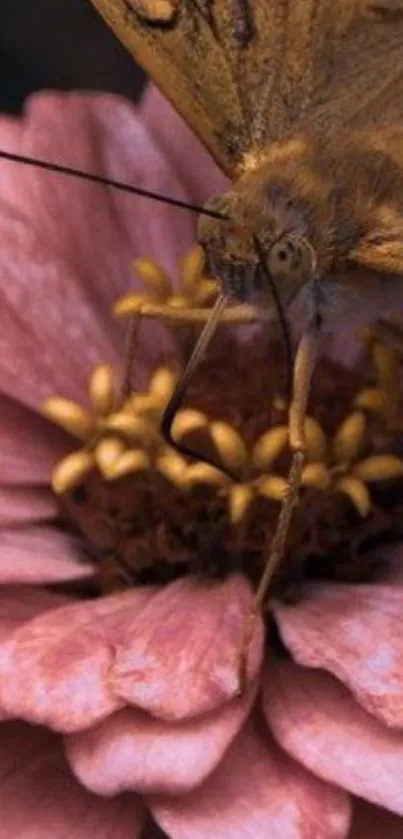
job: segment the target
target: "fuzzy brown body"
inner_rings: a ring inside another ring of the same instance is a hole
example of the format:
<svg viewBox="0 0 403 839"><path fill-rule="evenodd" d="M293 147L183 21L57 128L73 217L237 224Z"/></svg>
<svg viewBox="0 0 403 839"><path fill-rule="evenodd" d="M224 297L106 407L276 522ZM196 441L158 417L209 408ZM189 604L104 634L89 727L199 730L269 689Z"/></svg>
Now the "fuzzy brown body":
<svg viewBox="0 0 403 839"><path fill-rule="evenodd" d="M225 276L227 267L237 265L247 272L247 266L256 266L258 259L252 240L257 236L267 254L273 243L285 236L304 237L311 244L316 256L318 276L340 287L340 304L344 289L347 309L352 303L352 291L361 294L363 301L370 293L374 298L374 311L378 309L385 294L385 309L400 292L400 306L403 300L403 129L347 132L324 142L312 133L269 146L233 185L228 193L209 202L208 206L223 212L226 216L223 221L201 216L199 227L199 238L219 276ZM277 288L286 304L290 303L301 286L301 276L294 280L287 275ZM340 305L335 305L335 313L339 314Z"/></svg>

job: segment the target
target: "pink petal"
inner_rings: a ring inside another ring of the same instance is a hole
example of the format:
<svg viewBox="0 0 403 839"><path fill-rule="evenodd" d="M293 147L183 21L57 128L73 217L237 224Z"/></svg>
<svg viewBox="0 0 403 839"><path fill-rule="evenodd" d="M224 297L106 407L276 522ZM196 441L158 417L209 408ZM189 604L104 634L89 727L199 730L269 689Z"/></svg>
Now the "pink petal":
<svg viewBox="0 0 403 839"><path fill-rule="evenodd" d="M51 491L43 487L26 488L21 486L16 486L8 487L0 486L0 528L9 525L18 525L48 520L56 517L57 513L57 503L55 498Z"/></svg>
<svg viewBox="0 0 403 839"><path fill-rule="evenodd" d="M400 839L403 835L403 820L398 816L385 810L356 799L353 804L353 817L351 829L347 839L381 839Z"/></svg>
<svg viewBox="0 0 403 839"><path fill-rule="evenodd" d="M356 795L394 811L403 814L403 791L401 781L403 770L403 733L388 729L364 711L355 701L347 689L328 674L301 668L288 662L270 662L265 675L264 710L271 730L282 747L316 775Z"/></svg>
<svg viewBox="0 0 403 839"><path fill-rule="evenodd" d="M329 670L348 686L363 707L389 725L398 727L403 725L403 638L400 625L403 608L403 587L389 585L350 585L310 586L300 603L296 606L288 606L278 603L273 606L283 640L297 662L308 667L317 667Z"/></svg>
<svg viewBox="0 0 403 839"><path fill-rule="evenodd" d="M115 693L130 704L136 705L161 718L173 721L196 716L214 710L235 697L239 690L239 667L245 620L253 603L251 589L245 578L239 575L219 584L203 583L197 580L183 579L160 590L137 616L134 635L121 637L117 647L111 678ZM263 626L259 620L249 652L248 678L251 682L255 679L261 664L263 648Z"/></svg>
<svg viewBox="0 0 403 839"><path fill-rule="evenodd" d="M33 728L21 723L3 723L0 728L0 778L1 822L0 835L6 839L44 839L49 836L55 839L88 839L92 836L102 839L135 839L140 836L144 819L144 812L141 802L133 795L125 795L112 799L100 799L82 788L70 773L63 756L60 738L43 729Z"/></svg>
<svg viewBox="0 0 403 839"><path fill-rule="evenodd" d="M320 781L285 755L272 743L267 742L265 736L250 726L239 734L216 770L201 787L185 796L178 797L158 796L149 797L148 803L155 818L171 839L262 839L339 839L347 836L350 817L349 799L343 792Z"/></svg>
<svg viewBox="0 0 403 839"><path fill-rule="evenodd" d="M67 738L66 746L69 762L78 779L93 792L103 795L109 795L132 789L142 792L171 792L177 794L185 793L200 783L212 772L242 725L250 709L255 692L249 691L247 696L228 705L221 710L183 723L167 723L154 719L140 711L126 709L116 713L96 726Z"/></svg>
<svg viewBox="0 0 403 839"><path fill-rule="evenodd" d="M71 450L72 440L55 426L43 418L16 402L0 395L0 439L1 461L1 484L6 484L31 486L38 484L49 485L50 475L53 467L60 458Z"/></svg>
<svg viewBox="0 0 403 839"><path fill-rule="evenodd" d="M235 695L238 687L238 661L243 619L251 600L250 589L241 577L211 587L183 579L154 593L152 588L140 588L94 601L83 602L53 610L25 624L9 636L0 647L0 704L11 714L67 732L79 731L99 721L127 703L137 705L162 718L173 720L194 716L219 708ZM252 682L255 678L261 662L263 633L260 625L251 648L249 676Z"/></svg>
<svg viewBox="0 0 403 839"><path fill-rule="evenodd" d="M81 560L77 541L53 527L24 527L6 530L0 530L0 583L53 583L69 580L85 578L92 575L94 570L92 565Z"/></svg>
<svg viewBox="0 0 403 839"><path fill-rule="evenodd" d="M3 390L31 406L37 406L48 393L60 392L69 397L84 399L89 370L99 360L118 361L123 325L113 320L110 309L115 298L134 284L129 266L134 256L154 256L173 270L178 257L194 238L195 220L189 213L74 179L36 169L3 162L0 201L0 265L1 271L0 304L4 314L0 360L0 383ZM182 198L186 196L170 164L144 124L138 110L118 97L96 94L48 94L32 96L24 119L19 122L5 118L0 121L3 147L77 167ZM42 316L44 299L46 303L46 319Z"/></svg>
<svg viewBox="0 0 403 839"><path fill-rule="evenodd" d="M82 400L86 398L89 375L93 366L101 360L113 363L118 361L117 348L112 344L113 331L107 329L99 306L91 302L91 297L86 287L84 270L79 274L68 262L67 255L53 249L29 216L10 222L6 209L0 206L0 307L3 323L0 348L0 386L5 393L33 408L39 408L45 398L56 393L70 398ZM44 301L46 301L46 316L44 316Z"/></svg>
<svg viewBox="0 0 403 839"><path fill-rule="evenodd" d="M46 611L53 610L69 602L68 596L53 593L44 589L27 586L10 586L4 587L0 587L0 644L16 629L23 624Z"/></svg>
<svg viewBox="0 0 403 839"><path fill-rule="evenodd" d="M109 681L110 668L114 658L115 636L121 629L121 621L134 623L133 616L150 594L150 590L144 589L93 601L81 602L54 608L22 624L0 643L0 705L10 714L66 732L79 730L98 721L125 704L114 694Z"/></svg>
<svg viewBox="0 0 403 839"><path fill-rule="evenodd" d="M142 111L142 115L156 142L163 146L166 155L187 191L190 199L203 204L207 199L213 195L225 192L228 188L228 180L214 162L209 152L205 149L185 122L154 85L150 85L144 97Z"/></svg>

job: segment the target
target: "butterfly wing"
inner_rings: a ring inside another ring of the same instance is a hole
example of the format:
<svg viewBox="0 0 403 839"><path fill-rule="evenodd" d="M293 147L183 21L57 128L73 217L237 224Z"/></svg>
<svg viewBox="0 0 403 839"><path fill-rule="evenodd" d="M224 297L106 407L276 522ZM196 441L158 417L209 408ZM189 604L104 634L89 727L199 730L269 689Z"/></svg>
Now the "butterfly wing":
<svg viewBox="0 0 403 839"><path fill-rule="evenodd" d="M246 153L300 131L304 124L326 133L349 123L375 124L403 118L403 0L91 0L118 36L204 143L226 174L233 177L243 164Z"/></svg>

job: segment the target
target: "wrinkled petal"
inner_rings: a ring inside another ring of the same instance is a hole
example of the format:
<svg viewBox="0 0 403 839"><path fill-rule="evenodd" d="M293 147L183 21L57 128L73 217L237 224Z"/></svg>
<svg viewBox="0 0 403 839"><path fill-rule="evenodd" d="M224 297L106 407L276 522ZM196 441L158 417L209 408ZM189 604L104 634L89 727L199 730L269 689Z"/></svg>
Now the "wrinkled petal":
<svg viewBox="0 0 403 839"><path fill-rule="evenodd" d="M160 590L137 617L134 636L122 638L119 642L111 675L114 691L128 703L138 706L159 717L169 720L178 720L209 712L235 697L239 691L239 670L245 620L250 611L252 603L251 588L243 576L234 576L222 583L202 583L198 580L182 579ZM249 649L248 676L252 682L259 671L263 650L263 625L259 620Z"/></svg>
<svg viewBox="0 0 403 839"><path fill-rule="evenodd" d="M210 154L196 137L193 132L166 99L154 85L150 85L144 96L142 110L142 115L156 142L163 146L167 157L170 161L174 170L180 178L181 183L185 185L189 200L203 203L213 195L225 192L228 188L228 180L214 162Z"/></svg>
<svg viewBox="0 0 403 839"><path fill-rule="evenodd" d="M55 608L26 621L0 643L0 705L12 715L65 732L80 730L98 721L125 704L114 693L108 681L118 635L129 622L133 633L136 611L150 595L150 589L107 597L94 601L85 601Z"/></svg>
<svg viewBox="0 0 403 839"><path fill-rule="evenodd" d="M349 800L345 794L316 778L284 754L258 731L248 727L239 734L216 770L201 787L183 797L153 796L148 798L148 803L156 820L172 839L254 839L339 839L347 836L350 818Z"/></svg>
<svg viewBox="0 0 403 839"><path fill-rule="evenodd" d="M57 511L57 502L52 492L48 489L44 487L38 487L28 488L20 486L12 486L10 487L0 486L0 528L9 525L18 525L49 520L56 517Z"/></svg>
<svg viewBox="0 0 403 839"><path fill-rule="evenodd" d="M4 723L0 728L0 761L1 837L13 839L87 839L92 836L102 839L135 839L140 836L144 819L143 804L133 795L125 795L110 799L100 799L82 788L71 774L64 758L60 738L47 731L20 723Z"/></svg>
<svg viewBox="0 0 403 839"><path fill-rule="evenodd" d="M70 437L42 417L30 411L26 407L3 396L0 396L0 439L1 461L1 483L6 484L31 486L39 484L48 485L52 469L56 462L71 450L72 441Z"/></svg>
<svg viewBox="0 0 403 839"><path fill-rule="evenodd" d="M45 724L64 732L74 732L90 726L126 704L136 705L162 718L174 720L197 716L220 707L237 693L240 644L244 617L251 600L250 588L240 576L221 585L209 586L183 579L155 592L147 586L98 600L82 602L53 610L21 626L0 645L0 702L10 713L36 723ZM250 652L250 677L253 682L261 664L263 632L259 625Z"/></svg>
<svg viewBox="0 0 403 839"><path fill-rule="evenodd" d="M346 688L327 673L301 668L288 662L271 662L266 668L263 707L271 730L280 744L288 753L316 775L360 797L403 815L403 791L401 781L403 773L403 734L387 728L368 714L359 706Z"/></svg>
<svg viewBox="0 0 403 839"><path fill-rule="evenodd" d="M0 531L0 583L54 583L69 580L80 579L93 575L93 566L80 560L77 541L63 532L51 527L32 527L18 528Z"/></svg>
<svg viewBox="0 0 403 839"><path fill-rule="evenodd" d="M354 585L310 586L296 607L276 602L273 607L283 641L299 664L310 667L325 668L347 685L363 707L389 725L398 727L403 725L403 635L401 631L401 616L403 609L403 586L377 585Z"/></svg>
<svg viewBox="0 0 403 839"><path fill-rule="evenodd" d="M402 818L383 809L374 806L355 798L353 805L353 816L352 823L348 839L381 839L400 839L403 835L403 822Z"/></svg>
<svg viewBox="0 0 403 839"><path fill-rule="evenodd" d="M140 711L126 709L118 712L95 727L67 738L66 745L68 759L73 770L80 781L93 792L103 795L109 795L132 789L141 792L160 792L185 793L203 781L217 765L223 754L241 727L251 706L255 692L250 691L245 697L230 704L221 710L187 722L171 724L154 719Z"/></svg>

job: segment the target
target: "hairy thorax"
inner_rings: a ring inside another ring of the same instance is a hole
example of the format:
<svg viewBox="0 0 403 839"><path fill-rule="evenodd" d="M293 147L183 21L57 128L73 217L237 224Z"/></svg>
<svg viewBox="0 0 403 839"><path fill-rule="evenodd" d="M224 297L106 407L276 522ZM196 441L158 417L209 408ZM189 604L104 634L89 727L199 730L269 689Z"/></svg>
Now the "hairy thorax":
<svg viewBox="0 0 403 839"><path fill-rule="evenodd" d="M363 289L378 288L383 271L371 266L371 253L377 238L383 246L402 218L403 178L399 164L386 150L386 141L381 132L368 134L355 133L326 144L315 138L301 138L270 146L264 154L246 157L243 173L224 196L214 197L207 206L224 215L221 220L202 216L199 223L199 241L205 251L209 270L222 281L225 291L252 301L265 292L261 266L262 260L274 280L283 303L288 306L302 289L314 279L319 279L332 296L335 283L349 302ZM360 258L364 251L369 254L369 259Z"/></svg>

